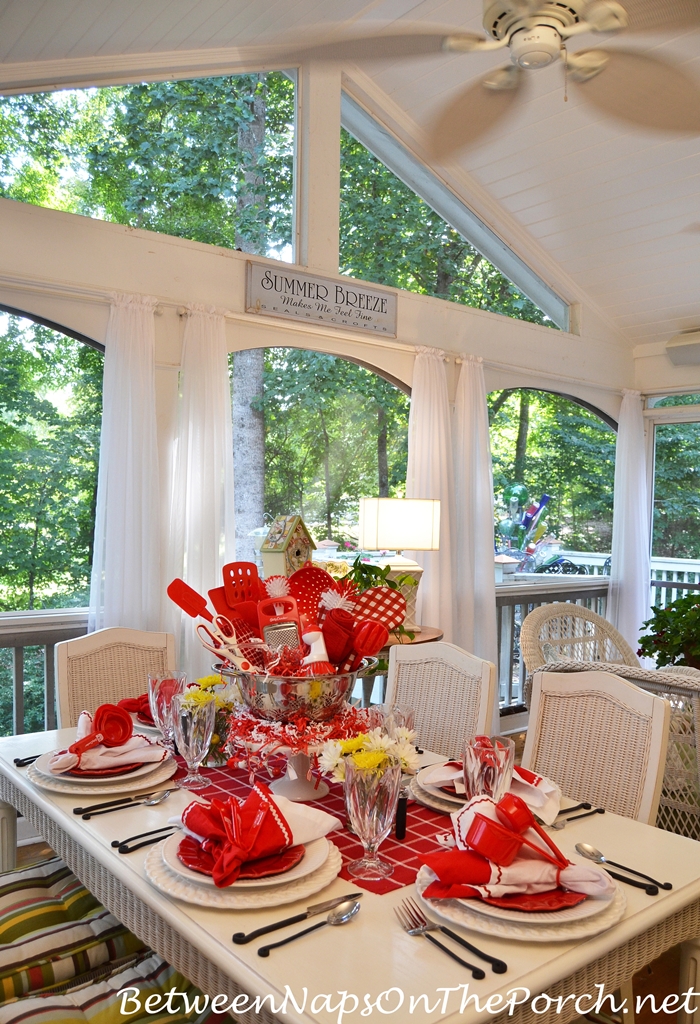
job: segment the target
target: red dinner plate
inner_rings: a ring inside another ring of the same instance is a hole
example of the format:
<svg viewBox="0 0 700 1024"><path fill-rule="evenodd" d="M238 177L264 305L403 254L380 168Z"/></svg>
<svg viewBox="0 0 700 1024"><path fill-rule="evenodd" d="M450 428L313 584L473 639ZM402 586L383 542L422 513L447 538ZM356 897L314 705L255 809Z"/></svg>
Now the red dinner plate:
<svg viewBox="0 0 700 1024"><path fill-rule="evenodd" d="M240 870L239 879L259 879L285 873L295 867L304 858L305 848L302 844L290 848L278 854L245 863ZM185 867L201 874L212 876L212 858L202 850L198 841L189 836L185 836L179 845L177 854L178 858Z"/></svg>
<svg viewBox="0 0 700 1024"><path fill-rule="evenodd" d="M577 905L588 898L585 894L556 889L540 893L532 894L517 894L501 897L483 897L481 901L499 908L523 912L553 912Z"/></svg>
<svg viewBox="0 0 700 1024"><path fill-rule="evenodd" d="M134 771L142 767L144 762L90 771L78 768L70 769L62 774L85 778L98 778L124 775Z"/></svg>

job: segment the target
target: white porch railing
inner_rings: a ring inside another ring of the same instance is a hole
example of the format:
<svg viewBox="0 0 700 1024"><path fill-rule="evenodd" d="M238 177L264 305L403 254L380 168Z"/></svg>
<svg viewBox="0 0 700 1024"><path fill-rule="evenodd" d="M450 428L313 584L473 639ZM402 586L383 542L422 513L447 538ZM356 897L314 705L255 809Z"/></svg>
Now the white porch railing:
<svg viewBox="0 0 700 1024"><path fill-rule="evenodd" d="M85 634L87 630L88 608L38 610L29 612L0 612L0 704L7 710L12 709L11 727L8 731L8 716L3 724L5 733L21 734L25 732L25 689L30 685L35 693L43 681L43 725L47 730L56 728L55 680L54 667L54 645L61 641ZM31 670L27 673L27 661L31 661Z"/></svg>

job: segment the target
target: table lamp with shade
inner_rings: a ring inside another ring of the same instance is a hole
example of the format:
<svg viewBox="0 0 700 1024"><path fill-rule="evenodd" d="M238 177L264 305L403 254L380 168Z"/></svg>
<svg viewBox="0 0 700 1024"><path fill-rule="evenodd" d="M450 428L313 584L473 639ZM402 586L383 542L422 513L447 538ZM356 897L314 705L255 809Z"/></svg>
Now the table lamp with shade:
<svg viewBox="0 0 700 1024"><path fill-rule="evenodd" d="M407 603L407 611L404 626L408 630L419 633L421 627L415 623L417 590L424 570L418 563L401 555L402 550L438 550L440 530L440 499L360 498L358 547L369 551L394 550L397 554L384 562L391 566L390 579L395 580L408 574L417 581L416 585L405 585L400 587Z"/></svg>

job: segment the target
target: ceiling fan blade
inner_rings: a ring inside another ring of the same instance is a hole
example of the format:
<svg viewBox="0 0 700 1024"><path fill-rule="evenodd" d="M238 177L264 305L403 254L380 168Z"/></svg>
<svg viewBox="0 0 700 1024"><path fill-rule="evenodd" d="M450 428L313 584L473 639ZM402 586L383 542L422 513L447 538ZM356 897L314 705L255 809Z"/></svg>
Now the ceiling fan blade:
<svg viewBox="0 0 700 1024"><path fill-rule="evenodd" d="M310 46L306 40L297 47L286 49L282 56L292 59L342 60L383 59L411 57L442 53L446 48L467 51L475 48L485 41L485 36L474 33L424 32L390 34L348 36Z"/></svg>
<svg viewBox="0 0 700 1024"><path fill-rule="evenodd" d="M700 27L700 0L620 0L629 17L629 26L628 31L670 31L678 29L690 29Z"/></svg>
<svg viewBox="0 0 700 1024"><path fill-rule="evenodd" d="M586 81L578 81L574 64L570 79L580 91L581 96L604 113L642 127L677 132L700 133L700 86L677 65L632 51L615 50L584 51L573 56L574 61L603 56L605 60L602 70Z"/></svg>
<svg viewBox="0 0 700 1024"><path fill-rule="evenodd" d="M431 153L438 159L443 158L474 142L493 127L495 123L505 116L515 103L524 83L524 72L513 64L493 70L463 91L444 108L430 133L429 146Z"/></svg>

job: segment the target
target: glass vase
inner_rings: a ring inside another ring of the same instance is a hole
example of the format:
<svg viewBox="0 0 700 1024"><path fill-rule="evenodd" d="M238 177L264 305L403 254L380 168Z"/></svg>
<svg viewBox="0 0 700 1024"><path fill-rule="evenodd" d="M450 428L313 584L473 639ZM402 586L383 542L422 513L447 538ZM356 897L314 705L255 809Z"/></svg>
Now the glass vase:
<svg viewBox="0 0 700 1024"><path fill-rule="evenodd" d="M345 795L346 807L352 830L362 842L364 849L363 857L349 864L348 871L353 877L371 881L385 879L393 873L393 865L378 856L377 850L390 831L395 817L402 776L400 763L391 764L381 770L358 768L349 757L345 764Z"/></svg>

